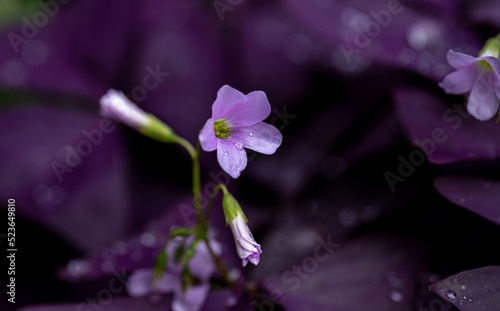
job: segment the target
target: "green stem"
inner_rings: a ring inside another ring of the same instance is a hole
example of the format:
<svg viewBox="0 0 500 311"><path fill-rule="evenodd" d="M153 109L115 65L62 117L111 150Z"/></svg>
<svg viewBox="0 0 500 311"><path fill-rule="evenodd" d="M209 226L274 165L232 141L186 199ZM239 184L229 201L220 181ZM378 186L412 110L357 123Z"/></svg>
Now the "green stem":
<svg viewBox="0 0 500 311"><path fill-rule="evenodd" d="M224 193L227 193L228 192L226 186L223 184L218 184L214 190L213 190L209 200L205 209L205 221L208 222L210 216L212 205L213 207L213 202L217 195L219 190L222 189Z"/></svg>
<svg viewBox="0 0 500 311"><path fill-rule="evenodd" d="M216 267L221 275L225 284L228 285L232 285L232 281L230 279L226 268L224 264L220 258L215 254L208 240L208 236L204 236L204 241L214 262Z"/></svg>
<svg viewBox="0 0 500 311"><path fill-rule="evenodd" d="M188 152L193 160L198 156L199 152L199 150L198 149L198 153L195 149L188 141L181 137L177 136L175 142L185 148Z"/></svg>
<svg viewBox="0 0 500 311"><path fill-rule="evenodd" d="M200 149L200 145L199 140L197 144L196 150L193 157L193 198L196 215L198 223L198 227L201 229L202 227L207 228L204 226L203 219L201 212L201 191L200 172L199 157Z"/></svg>

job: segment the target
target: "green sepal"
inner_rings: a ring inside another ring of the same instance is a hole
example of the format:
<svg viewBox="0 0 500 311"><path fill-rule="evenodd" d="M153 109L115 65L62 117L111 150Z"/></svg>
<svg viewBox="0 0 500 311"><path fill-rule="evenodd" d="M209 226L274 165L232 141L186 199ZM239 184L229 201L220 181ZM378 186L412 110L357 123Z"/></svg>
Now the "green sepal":
<svg viewBox="0 0 500 311"><path fill-rule="evenodd" d="M178 138L172 129L154 116L150 114L149 116L149 120L148 124L139 130L140 133L153 139L166 143L170 143L177 142Z"/></svg>
<svg viewBox="0 0 500 311"><path fill-rule="evenodd" d="M190 270L189 267L185 266L181 273L181 283L183 292L184 292L190 287L193 285L194 285L194 280Z"/></svg>
<svg viewBox="0 0 500 311"><path fill-rule="evenodd" d="M196 251L196 247L198 243L198 241L194 241L185 252L184 255L182 263L183 268L184 267L186 267L190 259L195 255Z"/></svg>
<svg viewBox="0 0 500 311"><path fill-rule="evenodd" d="M166 269L167 263L167 256L166 252L163 248L162 251L157 255L153 271L155 281L156 280L157 280L162 277L162 276Z"/></svg>
<svg viewBox="0 0 500 311"><path fill-rule="evenodd" d="M497 57L495 58L500 58L500 40L499 36L488 39L483 47L479 53L480 57L481 56L486 53L490 56Z"/></svg>
<svg viewBox="0 0 500 311"><path fill-rule="evenodd" d="M176 249L174 255L174 261L177 265L179 263L185 250L185 246L184 244L180 244Z"/></svg>
<svg viewBox="0 0 500 311"><path fill-rule="evenodd" d="M225 192L222 201L223 208L226 220L226 224L228 224L240 214L244 219L246 221L248 220L247 219L241 208L241 207L235 198L229 192Z"/></svg>

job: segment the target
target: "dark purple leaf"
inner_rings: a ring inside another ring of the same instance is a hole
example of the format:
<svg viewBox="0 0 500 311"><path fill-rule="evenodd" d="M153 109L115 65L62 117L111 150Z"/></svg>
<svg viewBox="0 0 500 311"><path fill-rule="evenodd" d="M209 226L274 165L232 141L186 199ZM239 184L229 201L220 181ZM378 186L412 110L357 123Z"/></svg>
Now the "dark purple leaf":
<svg viewBox="0 0 500 311"><path fill-rule="evenodd" d="M470 53L477 53L480 48L470 33L453 23L449 9L436 10L434 4L432 12L439 17L429 14L429 7L425 4L407 1L387 1L383 0L371 1L358 0L354 1L317 1L312 4L308 2L293 0L285 0L285 5L302 23L327 40L328 44L332 50L329 54L334 65L340 69L355 70L356 65L372 61L379 63L408 68L437 81L442 79L450 69L446 59L446 52L452 48L458 48Z"/></svg>
<svg viewBox="0 0 500 311"><path fill-rule="evenodd" d="M457 205L464 207L482 216L491 221L500 225L500 182L486 179L463 176L445 176L435 179L434 184L435 188L446 198Z"/></svg>
<svg viewBox="0 0 500 311"><path fill-rule="evenodd" d="M36 108L20 109L4 110L0 117L0 135L2 142L0 149L2 159L0 166L2 173L0 184L2 198L16 198L19 216L27 217L55 231L80 250L93 250L98 249L110 243L124 230L127 220L126 179L122 148L116 132L116 125L106 119L58 110Z"/></svg>
<svg viewBox="0 0 500 311"><path fill-rule="evenodd" d="M466 106L451 102L444 102L427 90L413 88L411 89L401 89L395 92L395 101L401 124L411 142L421 147L428 157L429 161L439 164L468 160L493 159L500 157L500 142L497 138L500 134L500 126L493 120L483 122L475 119L467 113Z"/></svg>
<svg viewBox="0 0 500 311"><path fill-rule="evenodd" d="M264 284L271 294L275 296L276 303L280 303L287 311L342 311L346 310L367 311L381 311L402 310L412 302L415 292L416 275L423 269L425 254L420 245L406 239L382 234L375 234L344 243L337 249L318 242L317 249L302 261L292 266L277 277L267 279Z"/></svg>
<svg viewBox="0 0 500 311"><path fill-rule="evenodd" d="M500 266L488 266L485 267L464 271L437 282L430 286L430 290L452 303L461 311L495 311L499 310L500 302Z"/></svg>

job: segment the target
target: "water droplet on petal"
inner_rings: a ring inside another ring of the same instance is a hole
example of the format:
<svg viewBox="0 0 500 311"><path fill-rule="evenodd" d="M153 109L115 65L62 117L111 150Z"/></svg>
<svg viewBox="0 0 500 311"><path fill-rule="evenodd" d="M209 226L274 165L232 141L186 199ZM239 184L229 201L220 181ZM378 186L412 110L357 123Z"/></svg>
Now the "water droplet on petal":
<svg viewBox="0 0 500 311"><path fill-rule="evenodd" d="M456 297L457 297L455 292L452 290L450 290L445 293L448 298L452 299L456 299Z"/></svg>
<svg viewBox="0 0 500 311"><path fill-rule="evenodd" d="M236 141L235 146L238 150L243 150L244 148L242 143L241 142L237 142Z"/></svg>
<svg viewBox="0 0 500 311"><path fill-rule="evenodd" d="M403 299L404 298L402 293L396 290L392 291L390 295L390 299L395 302L401 302Z"/></svg>
<svg viewBox="0 0 500 311"><path fill-rule="evenodd" d="M227 156L228 156L228 152L224 152L224 155Z"/></svg>
<svg viewBox="0 0 500 311"><path fill-rule="evenodd" d="M237 166L235 166L235 170L238 170L240 168Z"/></svg>
<svg viewBox="0 0 500 311"><path fill-rule="evenodd" d="M249 136L253 136L254 134L253 133L249 133Z"/></svg>

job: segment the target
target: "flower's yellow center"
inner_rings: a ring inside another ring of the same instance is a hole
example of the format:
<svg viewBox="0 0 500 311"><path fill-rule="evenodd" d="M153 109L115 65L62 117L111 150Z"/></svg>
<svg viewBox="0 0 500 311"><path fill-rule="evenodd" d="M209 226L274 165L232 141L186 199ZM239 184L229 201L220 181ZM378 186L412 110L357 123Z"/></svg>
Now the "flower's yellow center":
<svg viewBox="0 0 500 311"><path fill-rule="evenodd" d="M231 130L227 121L223 119L221 119L214 122L214 126L215 136L220 139L226 139L230 136L231 132Z"/></svg>
<svg viewBox="0 0 500 311"><path fill-rule="evenodd" d="M478 65L481 70L486 72L490 72L494 70L493 69L491 65L485 60L480 60L479 62L478 60Z"/></svg>

